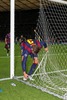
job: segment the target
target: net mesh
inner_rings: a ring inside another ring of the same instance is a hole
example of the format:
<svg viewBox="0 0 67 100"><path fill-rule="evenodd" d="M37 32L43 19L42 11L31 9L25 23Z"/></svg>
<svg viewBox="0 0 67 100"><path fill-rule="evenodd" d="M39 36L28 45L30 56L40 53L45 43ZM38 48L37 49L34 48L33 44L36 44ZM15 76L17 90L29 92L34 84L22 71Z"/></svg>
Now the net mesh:
<svg viewBox="0 0 67 100"><path fill-rule="evenodd" d="M53 94L60 96L58 97L63 97L66 92L67 94L67 60L66 62L67 58L67 28L66 30L67 26L67 5L66 5L59 3L49 1L41 0L40 3L40 9L36 31L39 34L36 34L36 37L42 38L41 39L46 41L48 45L49 51L44 58L41 64L39 69L38 70L34 75L38 81L35 83L40 86L44 89L45 88L51 92L49 93L55 93Z"/></svg>
<svg viewBox="0 0 67 100"><path fill-rule="evenodd" d="M47 92L65 100L67 100L67 5L66 5L59 3L53 2L46 0L40 0L40 9L39 13L38 20L35 33L35 38L37 39L46 41L49 50L46 54L43 49L40 52L38 56L40 62L37 68L32 76L34 79L34 81L28 81L28 85L31 85L37 88L42 90L43 91ZM27 82L26 83L27 85Z"/></svg>

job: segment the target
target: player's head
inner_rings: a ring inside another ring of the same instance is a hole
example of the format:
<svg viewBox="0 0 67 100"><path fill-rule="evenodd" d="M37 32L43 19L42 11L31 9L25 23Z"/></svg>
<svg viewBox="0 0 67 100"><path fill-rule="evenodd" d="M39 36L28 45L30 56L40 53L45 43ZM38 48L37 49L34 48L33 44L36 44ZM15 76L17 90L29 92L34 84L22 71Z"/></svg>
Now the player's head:
<svg viewBox="0 0 67 100"><path fill-rule="evenodd" d="M36 46L38 45L33 45L32 48L32 52L36 54L40 51L40 47Z"/></svg>

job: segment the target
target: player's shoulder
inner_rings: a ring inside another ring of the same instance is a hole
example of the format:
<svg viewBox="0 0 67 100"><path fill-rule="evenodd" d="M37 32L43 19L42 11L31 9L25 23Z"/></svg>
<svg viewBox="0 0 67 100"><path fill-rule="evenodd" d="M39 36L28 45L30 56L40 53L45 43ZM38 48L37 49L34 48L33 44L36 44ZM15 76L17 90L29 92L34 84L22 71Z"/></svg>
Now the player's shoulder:
<svg viewBox="0 0 67 100"><path fill-rule="evenodd" d="M21 41L21 46L27 43L24 41L22 43Z"/></svg>
<svg viewBox="0 0 67 100"><path fill-rule="evenodd" d="M41 42L37 39L35 39L34 42Z"/></svg>
<svg viewBox="0 0 67 100"><path fill-rule="evenodd" d="M46 42L42 40L41 39L40 44L42 44L42 45L46 44Z"/></svg>

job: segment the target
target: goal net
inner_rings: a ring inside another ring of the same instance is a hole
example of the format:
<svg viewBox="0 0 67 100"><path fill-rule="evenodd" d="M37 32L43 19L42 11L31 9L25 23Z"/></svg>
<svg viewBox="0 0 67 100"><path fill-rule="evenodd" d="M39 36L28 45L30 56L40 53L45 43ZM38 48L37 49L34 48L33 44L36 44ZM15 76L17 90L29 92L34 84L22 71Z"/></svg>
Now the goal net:
<svg viewBox="0 0 67 100"><path fill-rule="evenodd" d="M49 50L46 54L43 49L40 52L38 56L40 62L37 68L33 74L32 76L34 79L34 81L29 81L25 82L21 80L18 81L21 81L31 86L33 86L39 89L41 89L41 90L58 97L62 99L67 100L67 5L63 3L65 3L66 2L61 2L64 0L60 0L60 2L53 2L53 0L52 1L48 0L40 0L40 8L39 12L38 21L37 23L35 36L37 39L46 41Z"/></svg>
<svg viewBox="0 0 67 100"><path fill-rule="evenodd" d="M40 40L45 40L48 46L49 52L47 53L44 52L44 50L41 50L40 54L39 52L39 58L40 62L37 68L32 76L34 79L34 81L32 81L24 82L27 84L35 87L39 89L41 89L41 90L54 95L55 96L56 96L65 100L67 100L67 5L62 2L53 2L53 0L51 1L45 0L41 0L40 3L40 8L39 13L38 20L37 24L36 29L35 37Z"/></svg>
<svg viewBox="0 0 67 100"><path fill-rule="evenodd" d="M42 59L39 66L38 65L38 69L34 72L33 76L36 80L35 82L31 82L31 83L36 85L36 87L41 89L42 90L59 97L59 98L63 98L64 99L67 92L67 60L66 62L67 58L67 28L66 30L67 26L67 5L61 3L53 2L46 0L41 0L40 3L40 10L39 14L38 21L36 29L37 34L36 35L37 39L39 36L41 39L46 41L48 45L49 50L50 51L46 54L43 53L44 57L38 57Z"/></svg>

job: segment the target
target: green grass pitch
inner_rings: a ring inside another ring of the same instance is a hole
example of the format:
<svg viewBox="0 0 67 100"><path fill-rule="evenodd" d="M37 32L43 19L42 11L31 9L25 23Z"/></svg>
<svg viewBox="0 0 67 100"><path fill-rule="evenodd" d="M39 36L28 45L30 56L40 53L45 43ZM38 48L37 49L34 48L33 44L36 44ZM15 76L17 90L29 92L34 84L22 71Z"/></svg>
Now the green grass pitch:
<svg viewBox="0 0 67 100"><path fill-rule="evenodd" d="M51 95L41 91L42 90L39 90L33 87L28 86L22 83L12 79L13 80L0 81L0 90L3 90L1 91L0 92L0 100L62 100L58 98L53 96L54 95ZM11 75L9 74L10 72L10 57L7 57L6 54L6 50L4 50L4 43L2 42L0 42L0 79L3 78L7 78ZM21 60L21 56L20 47L18 43L15 48L15 75L19 75L18 76L22 75ZM30 65L32 61L29 57L28 59L27 66L27 70L29 70ZM17 85L15 87L11 85L11 83L15 83Z"/></svg>

